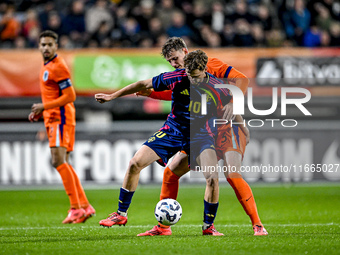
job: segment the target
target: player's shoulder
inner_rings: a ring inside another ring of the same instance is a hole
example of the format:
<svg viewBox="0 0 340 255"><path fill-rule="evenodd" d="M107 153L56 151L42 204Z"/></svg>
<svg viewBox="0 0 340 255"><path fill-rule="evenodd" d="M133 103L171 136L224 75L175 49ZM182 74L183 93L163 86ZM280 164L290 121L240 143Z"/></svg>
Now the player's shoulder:
<svg viewBox="0 0 340 255"><path fill-rule="evenodd" d="M67 67L66 60L65 62L64 58L58 55L56 55L55 62L56 65L60 66Z"/></svg>
<svg viewBox="0 0 340 255"><path fill-rule="evenodd" d="M207 74L209 79L208 78L208 83L212 85L218 84L222 84L223 82L223 81L212 74L208 72Z"/></svg>
<svg viewBox="0 0 340 255"><path fill-rule="evenodd" d="M167 72L163 73L163 79L170 79L181 78L187 76L186 71L185 73L185 69L176 69L176 70L169 72Z"/></svg>
<svg viewBox="0 0 340 255"><path fill-rule="evenodd" d="M213 57L214 58L208 57L208 61L207 65L209 66L210 65L224 65L229 66L229 65L220 59Z"/></svg>

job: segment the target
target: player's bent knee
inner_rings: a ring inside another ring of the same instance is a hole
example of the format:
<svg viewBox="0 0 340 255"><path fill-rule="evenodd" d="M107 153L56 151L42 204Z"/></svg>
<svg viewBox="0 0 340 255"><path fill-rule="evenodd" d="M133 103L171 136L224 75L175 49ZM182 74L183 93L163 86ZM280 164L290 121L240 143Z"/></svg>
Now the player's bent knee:
<svg viewBox="0 0 340 255"><path fill-rule="evenodd" d="M219 183L218 180L218 178L207 178L206 181L206 185L210 187L217 187Z"/></svg>
<svg viewBox="0 0 340 255"><path fill-rule="evenodd" d="M137 174L138 173L145 167L142 162L139 162L141 161L135 158L132 158L129 163L129 172L133 174Z"/></svg>

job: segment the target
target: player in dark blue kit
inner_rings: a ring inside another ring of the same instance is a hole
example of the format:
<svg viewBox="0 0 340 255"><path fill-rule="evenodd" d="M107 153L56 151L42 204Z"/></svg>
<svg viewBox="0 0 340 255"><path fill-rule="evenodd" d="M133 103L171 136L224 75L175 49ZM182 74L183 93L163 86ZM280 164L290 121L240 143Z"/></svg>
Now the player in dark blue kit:
<svg viewBox="0 0 340 255"><path fill-rule="evenodd" d="M215 88L215 84L220 84L223 82L207 72L206 66L208 59L207 55L202 50L197 50L186 55L184 59L184 66L189 79L191 83L190 92L190 102L189 106L190 114L190 161L192 164L191 168L194 169L197 164L201 169L205 169L204 173L207 183L204 198L204 215L202 231L203 235L208 235L219 236L223 235L216 230L213 224L215 219L218 207L219 190L218 183L218 175L217 171L212 171L217 169L217 158L215 150L215 137L217 133L217 127L214 127L213 121L217 118L221 118L226 112L225 105L231 100L231 96L228 90ZM176 174L178 169L182 169L183 165L188 166L187 155L183 153L177 153L175 158L168 167ZM170 227L159 224L144 233L137 234L141 236L169 235L171 232L169 231ZM202 106L202 97L206 96L206 103ZM201 112L204 107L206 114Z"/></svg>
<svg viewBox="0 0 340 255"><path fill-rule="evenodd" d="M190 138L190 111L189 113L190 98L189 93L182 93L190 91L190 82L184 68L173 72L163 73L158 76L131 84L120 90L112 94L104 94L100 93L95 95L96 100L101 103L107 102L123 96L143 90L152 88L156 91L173 90L172 99L172 107L171 112L168 116L166 121L160 130L150 137L136 153L130 161L127 171L125 175L122 187L120 190L118 210L110 215L107 219L100 221L100 225L110 227L113 225L125 225L127 221L127 211L131 202L133 194L138 185L140 171L155 161L163 164L167 164L168 160L179 151L185 151L188 155L190 148L189 144Z"/></svg>
<svg viewBox="0 0 340 255"><path fill-rule="evenodd" d="M103 103L128 94L131 94L144 89L153 88L157 91L167 90L172 89L172 109L163 127L147 140L131 160L120 192L118 210L110 215L107 219L100 221L100 225L110 227L114 225L125 225L127 221L127 211L131 202L132 197L138 185L139 175L141 170L156 160L161 161L166 164L169 158L179 151L183 151L190 155L190 142L198 143L199 148L207 143L209 146L199 150L197 154L197 160L201 166L217 165L216 151L208 149L214 146L214 140L201 138L209 138L214 135L210 128L206 128L205 120L213 117L209 115L203 117L195 114L189 109L192 104L197 105L197 102L192 100L189 93L193 88L190 89L190 81L195 83L196 79L200 79L199 74L197 78L194 73L183 69L172 72L164 73L151 79L134 83L112 94L96 94L95 97L98 102ZM206 172L207 184L211 185L209 192L206 191L205 201L210 202L216 192L216 188L212 187L218 182L218 178L213 176ZM210 93L214 102L221 101L218 97L219 93L213 90L211 82L216 78L210 76L209 86L203 89L196 87L194 95L200 96L202 91ZM197 134L190 136L190 123L201 126L198 130ZM211 217L214 219L218 208L214 204ZM171 229L164 229L160 235L167 235L171 234ZM214 235L222 235L214 229L213 224L206 223L213 226L209 231L215 231ZM200 70L205 77L205 70L206 60ZM214 83L220 83L216 79ZM176 162L176 155L173 161ZM216 104L213 108L217 109ZM209 180L214 179L214 181Z"/></svg>
<svg viewBox="0 0 340 255"><path fill-rule="evenodd" d="M219 89L215 88L215 84L222 84L223 82L207 72L207 67L208 57L202 50L196 50L186 55L184 59L184 64L186 72L191 82L190 97L190 115L191 119L190 124L190 155L191 169L195 169L196 165L200 166L202 170L207 182L204 199L204 204L203 235L210 235L219 236L224 235L216 230L213 224L215 219L219 203L218 202L219 197L218 164L215 148L215 139L218 133L217 126L214 125L214 120L223 115L222 109L229 103L232 97L228 89ZM206 99L204 106L201 101L204 95ZM202 113L202 107L205 107L205 114Z"/></svg>

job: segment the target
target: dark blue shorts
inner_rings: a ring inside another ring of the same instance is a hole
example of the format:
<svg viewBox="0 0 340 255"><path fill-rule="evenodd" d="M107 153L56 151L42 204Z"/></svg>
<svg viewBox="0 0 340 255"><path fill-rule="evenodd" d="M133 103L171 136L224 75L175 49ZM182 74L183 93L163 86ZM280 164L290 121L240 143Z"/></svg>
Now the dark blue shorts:
<svg viewBox="0 0 340 255"><path fill-rule="evenodd" d="M190 158L191 166L189 166L193 169L196 165L198 165L196 161L197 157L206 149L211 149L215 150L215 141L214 137L205 134L203 135L196 135L190 139Z"/></svg>
<svg viewBox="0 0 340 255"><path fill-rule="evenodd" d="M159 130L148 139L144 144L152 149L161 159L157 161L160 165L165 166L168 162L169 159L179 151L185 151L188 155L190 152L190 141L189 137L185 137L181 135L171 133L171 130L166 130L166 132Z"/></svg>

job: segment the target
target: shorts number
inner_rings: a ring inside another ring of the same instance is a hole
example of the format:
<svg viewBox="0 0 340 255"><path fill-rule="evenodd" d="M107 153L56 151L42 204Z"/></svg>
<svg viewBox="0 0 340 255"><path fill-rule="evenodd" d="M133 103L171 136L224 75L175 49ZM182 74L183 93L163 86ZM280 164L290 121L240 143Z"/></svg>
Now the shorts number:
<svg viewBox="0 0 340 255"><path fill-rule="evenodd" d="M165 136L167 134L161 131L157 131L155 134L155 135L157 138L161 138Z"/></svg>
<svg viewBox="0 0 340 255"><path fill-rule="evenodd" d="M226 133L223 133L222 138L223 138L221 142L221 143L225 143L227 140L227 138Z"/></svg>

